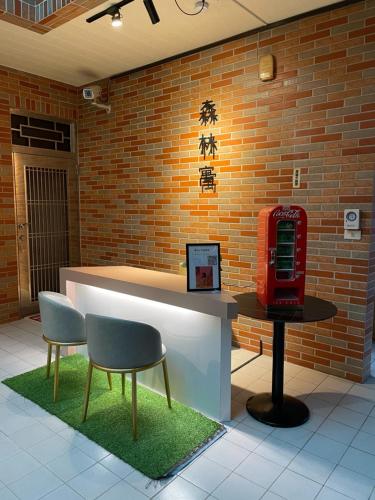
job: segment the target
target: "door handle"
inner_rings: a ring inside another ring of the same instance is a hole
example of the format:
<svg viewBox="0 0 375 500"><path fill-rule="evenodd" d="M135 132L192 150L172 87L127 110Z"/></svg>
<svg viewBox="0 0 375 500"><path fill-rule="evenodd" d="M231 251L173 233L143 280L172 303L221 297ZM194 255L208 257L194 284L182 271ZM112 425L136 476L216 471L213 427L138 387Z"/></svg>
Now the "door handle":
<svg viewBox="0 0 375 500"><path fill-rule="evenodd" d="M269 264L270 266L274 266L276 261L276 250L274 249L270 249L270 257Z"/></svg>
<svg viewBox="0 0 375 500"><path fill-rule="evenodd" d="M18 239L20 240L18 241L24 241L25 238L24 235L20 234L22 235L19 235Z"/></svg>
<svg viewBox="0 0 375 500"><path fill-rule="evenodd" d="M19 223L17 227L18 227L19 230L22 230L29 224L26 222L22 223Z"/></svg>

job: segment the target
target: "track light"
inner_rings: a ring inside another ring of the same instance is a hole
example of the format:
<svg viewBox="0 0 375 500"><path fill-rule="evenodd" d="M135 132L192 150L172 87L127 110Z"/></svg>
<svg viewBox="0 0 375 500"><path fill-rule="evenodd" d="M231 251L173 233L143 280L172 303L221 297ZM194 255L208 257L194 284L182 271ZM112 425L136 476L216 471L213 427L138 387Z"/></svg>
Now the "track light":
<svg viewBox="0 0 375 500"><path fill-rule="evenodd" d="M112 26L118 27L122 25L122 17L120 13L120 9L126 5L133 2L135 0L121 0L121 1L92 16L85 21L91 23L97 20L106 15L110 15L112 18ZM151 20L152 24L157 24L160 20L158 14L154 5L153 0L143 0L144 5L148 13Z"/></svg>
<svg viewBox="0 0 375 500"><path fill-rule="evenodd" d="M143 0L145 7L148 13L151 20L152 24L155 24L159 22L160 20L155 7L152 0Z"/></svg>
<svg viewBox="0 0 375 500"><path fill-rule="evenodd" d="M117 10L113 13L112 18L112 27L118 28L116 27L121 27L123 23L122 22L122 17L120 11L121 10Z"/></svg>

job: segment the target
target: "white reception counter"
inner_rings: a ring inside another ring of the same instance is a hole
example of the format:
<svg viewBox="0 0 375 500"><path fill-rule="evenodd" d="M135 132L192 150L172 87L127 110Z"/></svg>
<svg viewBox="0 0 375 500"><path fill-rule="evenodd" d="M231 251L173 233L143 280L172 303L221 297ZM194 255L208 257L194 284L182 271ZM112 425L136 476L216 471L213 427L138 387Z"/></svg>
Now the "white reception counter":
<svg viewBox="0 0 375 500"><path fill-rule="evenodd" d="M172 397L177 400L200 411L205 414L220 421L230 420L231 402L231 320L237 318L238 304L227 292L186 292L186 277L172 274L124 266L97 267L60 268L61 292L66 294L83 314L92 313L123 318L150 324L160 331L163 342L166 346ZM164 394L164 387L161 367L156 367L139 375L140 382Z"/></svg>

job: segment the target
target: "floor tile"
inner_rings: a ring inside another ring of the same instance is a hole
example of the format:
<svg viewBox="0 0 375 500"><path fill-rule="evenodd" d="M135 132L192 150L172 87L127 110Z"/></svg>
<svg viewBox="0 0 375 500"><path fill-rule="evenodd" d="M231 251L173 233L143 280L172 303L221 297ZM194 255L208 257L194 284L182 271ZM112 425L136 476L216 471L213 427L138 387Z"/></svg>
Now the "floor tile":
<svg viewBox="0 0 375 500"><path fill-rule="evenodd" d="M339 406L341 406L365 415L369 415L374 406L374 402L368 400L351 394L347 394L339 403Z"/></svg>
<svg viewBox="0 0 375 500"><path fill-rule="evenodd" d="M281 497L270 491L267 491L263 497L262 496L262 500L282 500L282 497Z"/></svg>
<svg viewBox="0 0 375 500"><path fill-rule="evenodd" d="M360 431L355 437L350 445L354 448L360 449L362 451L375 455L375 435L366 433L367 432Z"/></svg>
<svg viewBox="0 0 375 500"><path fill-rule="evenodd" d="M346 450L347 446L343 444L326 437L318 434L314 434L308 443L305 445L304 450L308 452L330 461L334 463L338 463Z"/></svg>
<svg viewBox="0 0 375 500"><path fill-rule="evenodd" d="M28 452L40 462L43 464L45 464L51 461L67 452L71 447L69 443L58 435L54 435L54 436L47 440L45 440L29 448L28 447Z"/></svg>
<svg viewBox="0 0 375 500"><path fill-rule="evenodd" d="M284 498L290 500L302 499L307 500L313 500L316 496L321 488L321 484L317 483L289 470L285 470L277 480L273 484L270 489L277 494L281 495Z"/></svg>
<svg viewBox="0 0 375 500"><path fill-rule="evenodd" d="M113 473L123 479L129 475L130 473L134 471L134 468L127 463L115 456L115 455L110 454L100 461L101 464Z"/></svg>
<svg viewBox="0 0 375 500"><path fill-rule="evenodd" d="M3 460L11 458L14 455L20 452L21 450L17 443L3 434L1 432L0 434L0 462ZM1 427L1 422L0 425Z"/></svg>
<svg viewBox="0 0 375 500"><path fill-rule="evenodd" d="M290 428L280 428L276 429L272 432L272 436L283 441L285 441L297 447L302 448L311 437L313 432L301 426L300 427Z"/></svg>
<svg viewBox="0 0 375 500"><path fill-rule="evenodd" d="M332 375L328 375L328 377L323 381L321 385L330 389L334 389L335 391L343 393L343 394L346 393L353 387L354 383L349 381L342 378L336 377Z"/></svg>
<svg viewBox="0 0 375 500"><path fill-rule="evenodd" d="M319 414L309 408L310 412L310 415L308 421L304 423L301 427L315 432L320 426L325 419L326 417Z"/></svg>
<svg viewBox="0 0 375 500"><path fill-rule="evenodd" d="M323 399L319 398L317 394L313 393L308 396L304 399L305 404L307 405L309 409L320 415L324 417L327 417L331 412L335 406L335 405L328 402Z"/></svg>
<svg viewBox="0 0 375 500"><path fill-rule="evenodd" d="M158 494L154 498L154 500L203 500L207 498L207 492L199 488L192 483L188 481L181 477L177 477Z"/></svg>
<svg viewBox="0 0 375 500"><path fill-rule="evenodd" d="M283 471L283 467L252 452L239 466L235 471L236 473L253 482L265 488L269 487Z"/></svg>
<svg viewBox="0 0 375 500"><path fill-rule="evenodd" d="M327 460L317 456L309 453L302 449L299 454L295 457L287 468L293 471L310 479L319 483L324 484L335 467L335 464Z"/></svg>
<svg viewBox="0 0 375 500"><path fill-rule="evenodd" d="M40 463L27 453L27 452L21 451L20 452L8 459L3 460L0 464L0 481L6 485L15 481L19 479L40 467Z"/></svg>
<svg viewBox="0 0 375 500"><path fill-rule="evenodd" d="M369 416L364 423L361 429L361 431L363 431L373 435L375 435L375 417Z"/></svg>
<svg viewBox="0 0 375 500"><path fill-rule="evenodd" d="M40 422L48 427L53 431L57 433L60 432L65 429L66 429L70 427L64 422L60 419L53 415L49 414L45 411L42 417L37 417Z"/></svg>
<svg viewBox="0 0 375 500"><path fill-rule="evenodd" d="M359 429L362 425L366 419L366 415L353 411L343 407L337 406L339 407L334 408L329 416L330 419L334 420L349 426Z"/></svg>
<svg viewBox="0 0 375 500"><path fill-rule="evenodd" d="M320 372L316 370L305 368L305 369L298 373L295 377L296 379L301 380L308 382L316 383L317 385L322 383L327 377L327 374Z"/></svg>
<svg viewBox="0 0 375 500"><path fill-rule="evenodd" d="M14 493L6 487L1 487L0 485L0 496L1 500L18 500Z"/></svg>
<svg viewBox="0 0 375 500"><path fill-rule="evenodd" d="M191 464L186 470L182 472L181 476L185 479L191 482L200 488L210 493L230 474L230 470L219 465L214 462L203 457L199 457L196 461Z"/></svg>
<svg viewBox="0 0 375 500"><path fill-rule="evenodd" d="M340 466L337 466L325 485L331 488L354 499L363 500L367 500L371 494L374 486L374 481L364 476Z"/></svg>
<svg viewBox="0 0 375 500"><path fill-rule="evenodd" d="M89 439L85 436L77 432L72 440L71 444L78 448L91 458L96 461L100 461L110 453L105 449Z"/></svg>
<svg viewBox="0 0 375 500"><path fill-rule="evenodd" d="M285 391L284 389L285 394L289 394L299 397L297 396L307 395L314 391L317 385L312 382L303 381L295 378L293 378L288 381L285 381Z"/></svg>
<svg viewBox="0 0 375 500"><path fill-rule="evenodd" d="M24 449L27 449L49 438L51 438L56 434L47 427L36 421L32 425L25 428L21 429L10 435L10 438L19 446Z"/></svg>
<svg viewBox="0 0 375 500"><path fill-rule="evenodd" d="M330 389L329 388L323 389L321 385L317 386L312 393L329 404L336 406L344 396L344 393Z"/></svg>
<svg viewBox="0 0 375 500"><path fill-rule="evenodd" d="M336 441L349 445L358 431L358 430L354 428L327 418L321 425L318 430L319 433Z"/></svg>
<svg viewBox="0 0 375 500"><path fill-rule="evenodd" d="M205 457L233 471L249 454L249 452L243 448L229 441L224 439L220 439L220 440L208 448L208 449L204 454Z"/></svg>
<svg viewBox="0 0 375 500"><path fill-rule="evenodd" d="M130 484L123 480L116 484L100 496L97 500L118 500L122 499L137 500L146 500L148 497L144 495L139 491L131 486Z"/></svg>
<svg viewBox="0 0 375 500"><path fill-rule="evenodd" d="M100 464L97 464L83 472L69 481L68 485L84 498L90 500L96 498L108 490L118 482L120 481L118 477Z"/></svg>
<svg viewBox="0 0 375 500"><path fill-rule="evenodd" d="M366 399L374 403L375 405L375 391L373 387L367 386L363 384L356 384L350 389L349 394L350 394Z"/></svg>
<svg viewBox="0 0 375 500"><path fill-rule="evenodd" d="M224 436L224 439L229 441L245 449L250 452L256 448L268 435L263 432L255 429L244 424L240 423L238 426L229 433Z"/></svg>
<svg viewBox="0 0 375 500"><path fill-rule="evenodd" d="M66 452L46 464L47 468L52 471L55 475L65 482L69 481L72 478L95 464L95 461L90 458L85 454L77 448L71 448Z"/></svg>
<svg viewBox="0 0 375 500"><path fill-rule="evenodd" d="M325 486L324 486L316 498L316 500L347 500L351 497L346 496L339 492Z"/></svg>
<svg viewBox="0 0 375 500"><path fill-rule="evenodd" d="M246 415L244 417L241 421L241 423L261 432L267 435L271 434L272 433L274 429L270 426L256 420L246 411Z"/></svg>
<svg viewBox="0 0 375 500"><path fill-rule="evenodd" d="M15 405L7 404L7 411L2 411L0 416L1 422L1 431L8 436L14 433L23 428L25 428L33 424L34 422L33 418L27 414Z"/></svg>
<svg viewBox="0 0 375 500"><path fill-rule="evenodd" d="M169 478L158 480L153 480L149 478L140 472L135 469L131 474L126 477L126 482L148 497L152 497L156 495L172 481L175 479L173 478Z"/></svg>
<svg viewBox="0 0 375 500"><path fill-rule="evenodd" d="M76 492L66 485L64 484L45 496L43 496L43 500L82 500L82 497L76 493Z"/></svg>
<svg viewBox="0 0 375 500"><path fill-rule="evenodd" d="M232 473L229 477L224 480L213 492L213 496L219 500L228 500L228 498L234 498L237 500L257 500L262 497L266 490L263 488L234 473Z"/></svg>
<svg viewBox="0 0 375 500"><path fill-rule="evenodd" d="M16 496L21 500L38 500L45 495L61 486L62 482L53 474L44 467L40 467L39 469L35 470L17 481L9 485L9 487Z"/></svg>
<svg viewBox="0 0 375 500"><path fill-rule="evenodd" d="M260 455L269 460L283 466L287 466L292 459L296 456L299 451L299 448L275 438L271 435L265 440L255 449L255 454Z"/></svg>
<svg viewBox="0 0 375 500"><path fill-rule="evenodd" d="M340 465L359 473L367 476L374 480L375 480L375 456L354 448L349 447L344 455L341 460Z"/></svg>

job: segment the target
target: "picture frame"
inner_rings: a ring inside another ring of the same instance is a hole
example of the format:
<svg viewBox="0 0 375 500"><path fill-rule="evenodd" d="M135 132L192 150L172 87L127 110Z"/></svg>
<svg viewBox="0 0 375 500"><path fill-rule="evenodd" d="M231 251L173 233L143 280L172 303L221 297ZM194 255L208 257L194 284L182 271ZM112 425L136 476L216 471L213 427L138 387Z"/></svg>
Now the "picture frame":
<svg viewBox="0 0 375 500"><path fill-rule="evenodd" d="M221 285L220 252L220 243L195 243L193 244L186 244L187 281L187 291L221 291Z"/></svg>

